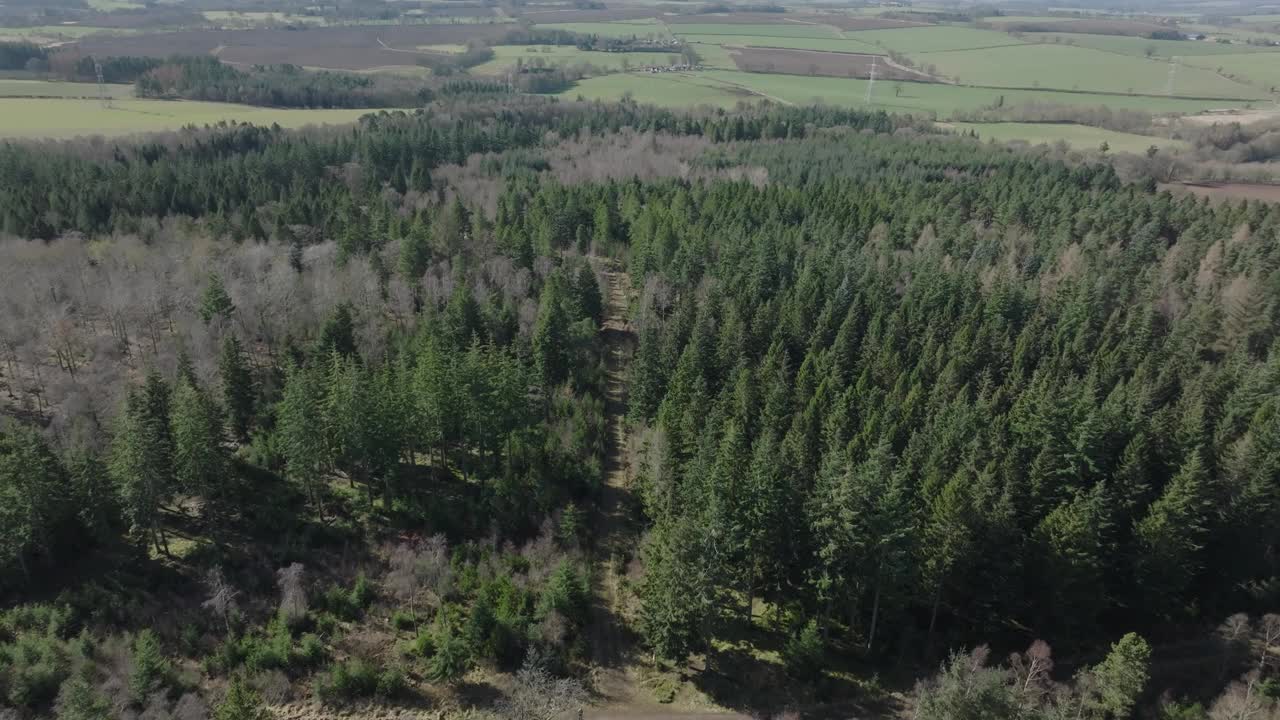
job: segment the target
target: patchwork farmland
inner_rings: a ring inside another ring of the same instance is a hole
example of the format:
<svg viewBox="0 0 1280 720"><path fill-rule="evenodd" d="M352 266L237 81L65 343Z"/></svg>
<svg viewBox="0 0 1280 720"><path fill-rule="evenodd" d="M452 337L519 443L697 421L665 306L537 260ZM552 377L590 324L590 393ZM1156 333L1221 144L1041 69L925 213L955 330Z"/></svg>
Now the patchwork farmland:
<svg viewBox="0 0 1280 720"><path fill-rule="evenodd" d="M1128 114L1125 126L1095 129L1147 133L1176 150L1165 116L1218 111L1265 112L1280 96L1280 45L1269 45L1271 34L1280 39L1280 24L1264 15L1240 15L1229 25L1212 25L1216 15L1207 11L1167 17L1056 10L977 16L942 7L847 7L788 4L774 8L639 2L597 4L537 3L505 9L473 2L389 4L382 14L354 18L293 7L172 9L150 14L126 4L100 5L78 23L55 27L29 25L0 31L40 39L47 28L69 52L96 57L126 55L165 58L175 55L210 55L236 68L289 64L306 68L393 75L430 86L471 77L484 82L540 77L531 87L567 98L615 99L624 97L671 106L731 106L741 102L826 103L920 114L938 119L1024 120L1030 116L1060 117L1079 107L1083 122L1106 116L1099 108ZM1075 144L1096 136L1057 123L1043 130ZM20 96L85 96L85 89L66 85ZM1040 136L1012 126L984 131L986 137ZM1148 127L1132 127L1134 112L1156 118ZM465 67L450 59L468 57Z"/></svg>

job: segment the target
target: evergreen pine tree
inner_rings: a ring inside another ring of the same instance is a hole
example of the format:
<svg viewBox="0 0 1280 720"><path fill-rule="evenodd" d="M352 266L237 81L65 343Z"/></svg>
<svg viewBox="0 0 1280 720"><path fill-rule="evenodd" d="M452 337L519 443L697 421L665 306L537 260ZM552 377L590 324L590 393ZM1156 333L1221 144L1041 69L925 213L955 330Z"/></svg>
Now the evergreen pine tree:
<svg viewBox="0 0 1280 720"><path fill-rule="evenodd" d="M219 373L221 381L222 402L226 410L230 428L235 438L241 442L247 442L253 419L255 393L252 374L239 339L232 333L223 342L219 358Z"/></svg>

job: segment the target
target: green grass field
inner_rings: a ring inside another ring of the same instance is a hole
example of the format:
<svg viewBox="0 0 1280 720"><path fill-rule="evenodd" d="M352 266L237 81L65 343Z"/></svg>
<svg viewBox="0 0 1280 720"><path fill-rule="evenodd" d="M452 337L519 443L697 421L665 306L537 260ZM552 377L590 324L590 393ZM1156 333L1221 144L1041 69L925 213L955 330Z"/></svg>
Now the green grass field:
<svg viewBox="0 0 1280 720"><path fill-rule="evenodd" d="M473 68L471 72L475 74L488 75L501 74L521 60L527 65L541 62L547 66L562 67L587 64L608 70L620 70L625 67L637 68L649 65L670 65L673 58L679 58L679 53L622 52L616 53L608 52L584 51L572 46L497 46L493 47L495 58Z"/></svg>
<svg viewBox="0 0 1280 720"><path fill-rule="evenodd" d="M953 123L945 125L958 131L975 131L980 139L1002 141L1021 141L1033 144L1053 144L1061 140L1078 149L1097 149L1104 141L1112 152L1144 153L1152 145L1162 149L1180 149L1188 146L1185 142L1174 140L1114 131L1081 125L1049 123Z"/></svg>
<svg viewBox="0 0 1280 720"><path fill-rule="evenodd" d="M957 26L934 26L876 30L849 31L845 33L845 37L910 55L926 53L933 53L1018 44L1023 42L1006 33L996 31Z"/></svg>
<svg viewBox="0 0 1280 720"><path fill-rule="evenodd" d="M736 64L732 59L730 51L720 44L696 43L690 43L690 47L698 54L702 64L706 67L720 69L736 69Z"/></svg>
<svg viewBox="0 0 1280 720"><path fill-rule="evenodd" d="M136 34L138 30L118 28L107 28L73 25L50 25L12 28L0 27L0 38L33 39L40 38L73 39L99 33L108 34Z"/></svg>
<svg viewBox="0 0 1280 720"><path fill-rule="evenodd" d="M1183 62L1196 66L1210 72L1221 72L1248 82L1257 91L1275 92L1280 91L1280 53L1269 53L1263 54L1254 53L1250 54L1222 55L1188 58Z"/></svg>
<svg viewBox="0 0 1280 720"><path fill-rule="evenodd" d="M924 57L942 74L966 84L1029 88L1039 87L1067 90L1147 94L1165 94L1169 75L1167 63L1073 46L1037 44L932 54ZM1228 80L1202 68L1183 66L1178 69L1173 94L1192 97L1260 98L1263 94L1256 88Z"/></svg>
<svg viewBox="0 0 1280 720"><path fill-rule="evenodd" d="M642 73L611 74L583 80L560 95L565 99L574 99L580 97L590 100L616 100L628 96L638 102L668 107L690 107L706 105L716 107L730 108L743 101L750 102L759 101L760 97L749 92L735 88L727 83L708 78L706 73L668 73L653 75Z"/></svg>
<svg viewBox="0 0 1280 720"><path fill-rule="evenodd" d="M565 31L604 37L648 37L669 38L670 34L663 25L647 23L641 24L618 22L581 22L577 23L540 23L535 26L541 29L557 29Z"/></svg>
<svg viewBox="0 0 1280 720"><path fill-rule="evenodd" d="M639 73L613 75L584 81L562 94L571 98L580 93L589 98L616 99L629 90L638 101L671 106L734 104L737 100L771 98L777 101L803 105L817 101L848 107L865 107L866 80L750 73L735 71L709 70L704 72L654 75ZM932 114L944 119L959 111L969 111L991 106L1002 98L1006 107L1034 102L1141 110L1156 113L1197 113L1211 108L1244 107L1248 103L1224 101L1193 101L1161 97L1115 96L1038 90L1007 90L918 83L901 83L901 96L893 83L876 83L870 107L898 113Z"/></svg>
<svg viewBox="0 0 1280 720"><path fill-rule="evenodd" d="M1024 37L1031 41L1053 42L1056 38L1061 44L1069 44L1109 52L1144 57L1149 49L1154 50L1154 57L1167 58L1269 52L1280 51L1280 48L1271 48L1241 44L1227 44L1205 41L1186 41L1154 40L1135 37L1094 35L1070 33L1028 33Z"/></svg>
<svg viewBox="0 0 1280 720"><path fill-rule="evenodd" d="M130 2L126 0L87 0L89 8L103 12L109 12L119 10L132 10L144 8L144 4L137 2Z"/></svg>
<svg viewBox="0 0 1280 720"><path fill-rule="evenodd" d="M469 48L464 44L433 44L431 45L419 45L416 49L431 52L438 52L456 54L464 53Z"/></svg>
<svg viewBox="0 0 1280 720"><path fill-rule="evenodd" d="M0 79L0 97L9 98L25 97L40 98L98 98L98 86L94 83L54 82L38 80ZM105 86L110 97L115 98L131 98L134 94L134 86L127 84L110 84Z"/></svg>
<svg viewBox="0 0 1280 720"><path fill-rule="evenodd" d="M261 108L222 103L128 99L116 101L114 109L104 108L95 100L61 99L0 99L0 137L46 137L61 138L88 135L120 136L139 132L173 130L192 124L199 126L229 120L265 125L275 123L288 128L314 124L335 124L351 122L370 110L318 110Z"/></svg>

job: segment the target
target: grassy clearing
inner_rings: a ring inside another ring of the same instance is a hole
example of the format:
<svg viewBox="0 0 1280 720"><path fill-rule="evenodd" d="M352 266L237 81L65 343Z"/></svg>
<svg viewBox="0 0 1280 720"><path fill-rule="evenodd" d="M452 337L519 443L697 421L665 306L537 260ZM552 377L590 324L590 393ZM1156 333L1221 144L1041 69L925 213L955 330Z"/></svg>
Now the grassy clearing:
<svg viewBox="0 0 1280 720"><path fill-rule="evenodd" d="M1070 124L1044 123L953 123L946 125L958 131L975 131L980 139L1002 141L1021 141L1033 144L1052 144L1062 140L1076 149L1095 150L1105 141L1112 152L1144 153L1152 145L1162 149L1179 149L1187 147L1187 142L1114 131L1099 128Z"/></svg>
<svg viewBox="0 0 1280 720"><path fill-rule="evenodd" d="M1247 54L1220 55L1190 58L1184 62L1212 72L1219 72L1251 84L1255 92L1259 91L1274 92L1280 91L1280 53L1268 53L1263 55L1253 53Z"/></svg>
<svg viewBox="0 0 1280 720"><path fill-rule="evenodd" d="M733 69L737 67L731 56L730 52L721 45L704 43L690 43L690 47L697 53L703 66L718 69Z"/></svg>
<svg viewBox="0 0 1280 720"><path fill-rule="evenodd" d="M1166 63L1073 46L1037 44L943 53L926 56L930 64L935 64L940 73L970 84L1028 88L1041 87L1065 90L1149 94L1163 94L1167 88L1168 68ZM1257 89L1228 80L1201 68L1183 66L1177 72L1174 94L1183 96L1253 98L1262 96Z"/></svg>
<svg viewBox="0 0 1280 720"><path fill-rule="evenodd" d="M568 22L564 23L538 23L537 28L556 29L583 34L596 35L603 37L640 37L671 38L670 34L663 25L655 24L640 24L617 22Z"/></svg>
<svg viewBox="0 0 1280 720"><path fill-rule="evenodd" d="M590 100L616 100L627 95L638 102L668 107L689 107L705 105L716 107L730 108L743 101L752 102L761 98L723 82L712 79L701 73L668 73L653 75L642 73L626 73L609 75L582 80L560 96L569 99L580 97Z"/></svg>
<svg viewBox="0 0 1280 720"><path fill-rule="evenodd" d="M116 136L142 132L178 129L190 124L201 125L233 120L263 125L278 124L287 128L313 124L335 124L351 122L370 110L317 110L260 108L234 104L186 101L180 102L130 99L117 101L112 109L104 108L95 100L61 99L0 99L0 136L33 138L38 137L64 138L85 135L101 135Z"/></svg>
<svg viewBox="0 0 1280 720"><path fill-rule="evenodd" d="M1030 33L1023 36L1028 40L1068 44L1115 53L1145 57L1150 48L1155 57L1166 58L1268 52L1280 49L1240 44L1225 44L1208 41L1188 41L1154 40L1135 37L1095 35L1071 33Z"/></svg>
<svg viewBox="0 0 1280 720"><path fill-rule="evenodd" d="M955 26L934 26L876 30L848 31L846 37L907 54L935 53L1016 44L1022 42L1006 33L997 31Z"/></svg>
<svg viewBox="0 0 1280 720"><path fill-rule="evenodd" d="M570 46L495 46L495 58L472 69L474 74L501 74L521 60L527 65L541 63L547 66L564 67L575 65L589 65L608 70L620 70L626 68L637 68L649 65L670 65L675 58L678 63L679 53L625 52L614 53L608 52L586 51Z"/></svg>
<svg viewBox="0 0 1280 720"><path fill-rule="evenodd" d="M433 44L431 45L422 45L416 46L418 50L430 52L436 52L456 54L460 54L464 52L469 48L464 44Z"/></svg>
<svg viewBox="0 0 1280 720"><path fill-rule="evenodd" d="M119 10L128 10L141 9L146 6L141 3L124 0L88 0L87 3L90 8L102 12L109 12Z"/></svg>
<svg viewBox="0 0 1280 720"><path fill-rule="evenodd" d="M98 33L109 34L138 34L137 29L107 28L73 25L52 25L50 26L37 26L13 28L0 28L0 39L5 38L28 39L34 40L40 38L63 39L74 39Z"/></svg>
<svg viewBox="0 0 1280 720"><path fill-rule="evenodd" d="M98 86L94 83L60 82L36 80L0 79L0 97L11 98L25 97L30 98L98 98ZM109 97L116 98L129 98L134 96L134 86L127 84L111 84L106 86Z"/></svg>

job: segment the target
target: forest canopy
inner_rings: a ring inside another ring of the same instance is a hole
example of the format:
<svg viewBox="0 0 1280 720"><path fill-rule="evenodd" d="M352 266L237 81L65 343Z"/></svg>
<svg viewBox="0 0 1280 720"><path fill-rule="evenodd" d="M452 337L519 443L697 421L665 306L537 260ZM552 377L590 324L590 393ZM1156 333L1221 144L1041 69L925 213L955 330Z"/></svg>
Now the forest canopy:
<svg viewBox="0 0 1280 720"><path fill-rule="evenodd" d="M368 115L354 128L290 131L234 125L118 143L0 144L0 408L0 587L18 605L0 618L0 703L33 715L78 706L175 714L183 702L247 712L310 694L325 705L432 697L475 668L510 673L513 685L496 712L519 718L521 692L583 703L583 681L634 633L657 683L689 683L719 703L747 712L908 694L915 718L1228 717L1235 707L1277 713L1280 579L1280 205L1204 201L1122 181L1111 165L1049 150L1034 153L923 132L911 118L811 106L677 113L632 104L565 103L482 94L440 98L420 112Z"/></svg>

